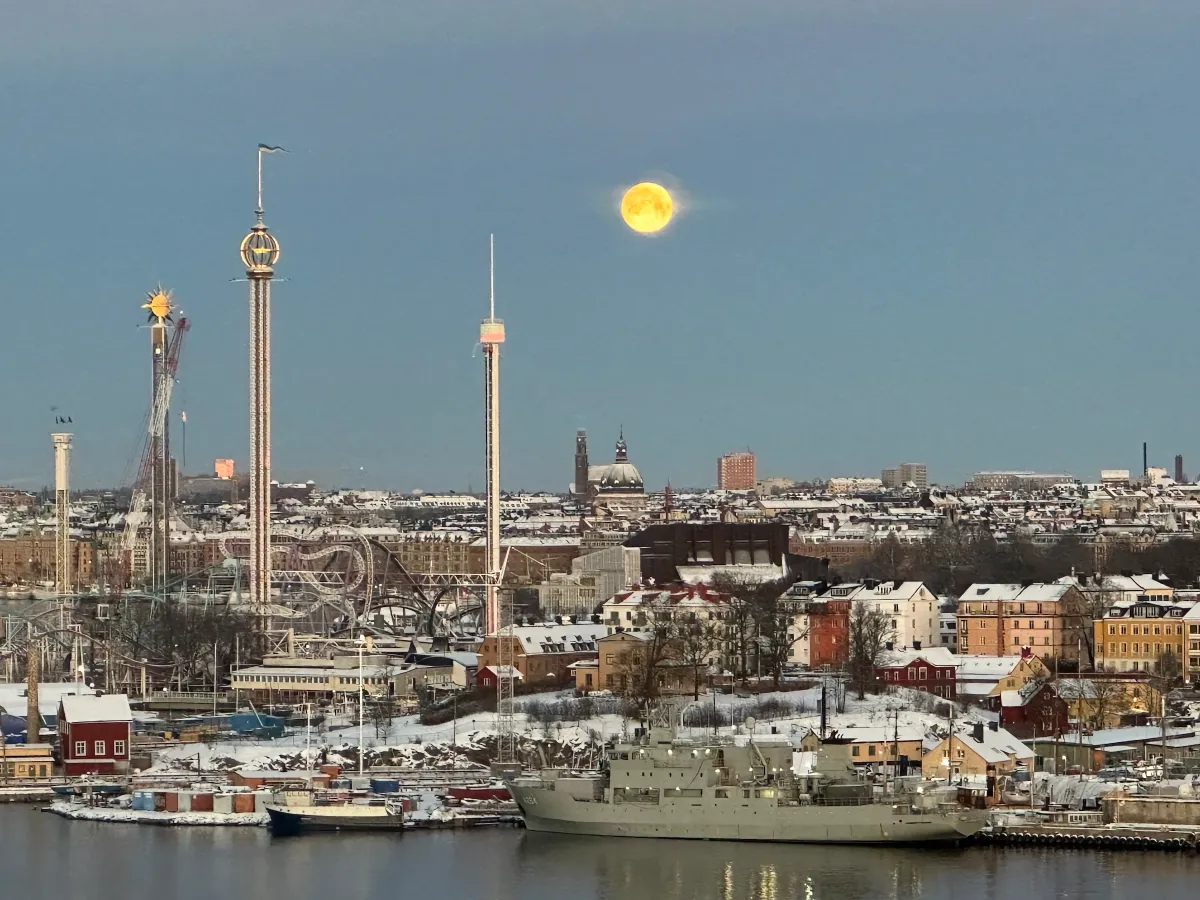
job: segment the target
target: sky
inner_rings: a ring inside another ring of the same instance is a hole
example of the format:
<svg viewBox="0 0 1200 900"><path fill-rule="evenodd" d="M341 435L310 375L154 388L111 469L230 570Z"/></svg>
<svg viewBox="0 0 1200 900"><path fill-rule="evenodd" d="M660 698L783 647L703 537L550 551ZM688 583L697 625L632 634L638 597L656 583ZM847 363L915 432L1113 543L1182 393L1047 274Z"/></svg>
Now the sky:
<svg viewBox="0 0 1200 900"><path fill-rule="evenodd" d="M0 34L0 295L5 315L0 363L0 482L33 488L52 482L52 405L73 417L76 486L128 484L135 470L151 385L144 294L161 281L191 320L173 408L187 411L186 472L210 471L215 456L247 461L247 288L236 248L253 220L255 146L261 141L290 149L266 158L265 219L283 247L273 297L274 477L333 486L478 491L483 485L482 359L474 343L487 306L489 232L496 234L496 303L509 333L502 360L502 487L562 491L573 477L574 430L586 427L595 463L608 459L621 426L648 487L713 484L718 454L751 447L763 476L871 475L901 460L927 462L933 482L957 483L979 468L1066 471L1094 480L1100 467L1139 469L1142 440L1154 464L1200 471L1200 417L1190 414L1200 234L1200 4L1186 0L613 0L476 0L170 4L155 0L45 0L8 7ZM685 207L664 235L646 239L625 228L616 212L620 189L647 178L672 185Z"/></svg>

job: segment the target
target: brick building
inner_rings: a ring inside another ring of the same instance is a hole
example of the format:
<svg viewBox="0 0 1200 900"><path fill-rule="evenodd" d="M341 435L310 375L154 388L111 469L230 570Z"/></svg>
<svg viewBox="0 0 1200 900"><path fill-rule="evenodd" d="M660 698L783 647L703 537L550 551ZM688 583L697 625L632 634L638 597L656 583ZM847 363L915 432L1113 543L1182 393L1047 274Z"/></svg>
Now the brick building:
<svg viewBox="0 0 1200 900"><path fill-rule="evenodd" d="M548 623L533 625L515 625L500 634L487 635L481 645L478 661L479 679L484 679L484 669L495 669L499 664L500 641L513 641L513 664L526 684L543 684L552 683L568 685L574 682L569 668L573 663L597 657L597 639L607 634L607 627L591 622L573 624Z"/></svg>
<svg viewBox="0 0 1200 900"><path fill-rule="evenodd" d="M48 531L43 535L26 535L0 539L0 582L29 582L53 580L55 571L55 536ZM85 588L95 581L97 553L93 542L70 537L72 579L78 588Z"/></svg>
<svg viewBox="0 0 1200 900"><path fill-rule="evenodd" d="M756 475L756 459L754 453L747 451L725 454L718 459L718 474L717 485L719 490L742 491L754 490L757 482Z"/></svg>

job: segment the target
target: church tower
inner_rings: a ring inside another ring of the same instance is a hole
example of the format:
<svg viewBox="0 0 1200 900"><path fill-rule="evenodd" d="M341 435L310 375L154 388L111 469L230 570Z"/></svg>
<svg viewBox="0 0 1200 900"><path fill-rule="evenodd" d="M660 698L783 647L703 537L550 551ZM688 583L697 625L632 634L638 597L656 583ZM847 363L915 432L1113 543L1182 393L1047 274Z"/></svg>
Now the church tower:
<svg viewBox="0 0 1200 900"><path fill-rule="evenodd" d="M576 436L574 495L578 498L587 498L589 494L589 468L586 431L579 429Z"/></svg>

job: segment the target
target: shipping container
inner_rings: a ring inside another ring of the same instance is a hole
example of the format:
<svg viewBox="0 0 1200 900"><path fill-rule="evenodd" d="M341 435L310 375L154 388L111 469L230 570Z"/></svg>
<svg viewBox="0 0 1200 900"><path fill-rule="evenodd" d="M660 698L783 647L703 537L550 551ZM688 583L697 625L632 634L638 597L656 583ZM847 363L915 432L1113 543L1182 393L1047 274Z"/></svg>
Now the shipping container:
<svg viewBox="0 0 1200 900"><path fill-rule="evenodd" d="M177 801L177 812L192 812L192 793L187 791L180 791L176 793Z"/></svg>
<svg viewBox="0 0 1200 900"><path fill-rule="evenodd" d="M154 792L154 810L162 812L167 810L167 792L159 791Z"/></svg>
<svg viewBox="0 0 1200 900"><path fill-rule="evenodd" d="M218 813L231 814L233 811L233 801L234 795L227 793L214 794L213 803L213 812Z"/></svg>
<svg viewBox="0 0 1200 900"><path fill-rule="evenodd" d="M197 792L191 795L191 810L194 812L213 812L214 808L213 797L215 796L210 792Z"/></svg>
<svg viewBox="0 0 1200 900"><path fill-rule="evenodd" d="M170 791L163 794L164 800L164 812L174 813L179 811L179 793L175 791Z"/></svg>
<svg viewBox="0 0 1200 900"><path fill-rule="evenodd" d="M400 784L399 779L390 778L370 778L370 792L377 794L387 794L399 792Z"/></svg>
<svg viewBox="0 0 1200 900"><path fill-rule="evenodd" d="M246 813L253 813L255 810L255 805L254 796L249 793L232 794L233 800L233 812L241 814Z"/></svg>
<svg viewBox="0 0 1200 900"><path fill-rule="evenodd" d="M275 803L275 796L273 792L267 791L261 791L254 794L254 812L262 814L266 812L266 805Z"/></svg>
<svg viewBox="0 0 1200 900"><path fill-rule="evenodd" d="M131 809L142 811L153 811L155 808L154 793L151 791L135 791L132 796L131 801Z"/></svg>

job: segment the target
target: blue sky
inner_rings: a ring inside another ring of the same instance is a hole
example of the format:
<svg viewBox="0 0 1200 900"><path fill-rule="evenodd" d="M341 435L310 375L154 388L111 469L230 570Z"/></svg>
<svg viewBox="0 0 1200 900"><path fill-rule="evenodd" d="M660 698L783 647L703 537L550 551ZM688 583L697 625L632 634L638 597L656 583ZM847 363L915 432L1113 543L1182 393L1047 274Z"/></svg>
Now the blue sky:
<svg viewBox="0 0 1200 900"><path fill-rule="evenodd" d="M274 464L277 477L403 489L482 486L482 362L472 349L486 304L488 232L496 232L498 306L510 333L502 367L504 487L562 489L571 478L574 429L587 427L596 458L607 457L621 423L648 485L713 483L718 453L751 446L765 475L871 474L899 460L927 461L933 480L958 481L977 468L1065 469L1092 478L1101 466L1139 468L1141 440L1150 441L1152 465L1183 453L1190 472L1200 467L1200 420L1189 414L1200 217L1200 5L1191 0L655 0L578 4L552 0L369 0L348 4L300 0L260 8L229 0L190 5L134 0L51 0L6 11L0 43L0 291L5 310L0 481L35 487L51 481L52 404L74 416L77 485L117 484L133 460L150 387L142 294L161 280L193 320L176 396L188 415L187 470L204 471L218 455L246 461L246 291L235 251L252 220L254 147L260 140L293 150L267 159L266 219L284 247L274 299ZM614 190L655 175L679 185L689 206L666 235L647 240L624 229L615 213Z"/></svg>

